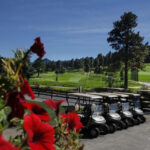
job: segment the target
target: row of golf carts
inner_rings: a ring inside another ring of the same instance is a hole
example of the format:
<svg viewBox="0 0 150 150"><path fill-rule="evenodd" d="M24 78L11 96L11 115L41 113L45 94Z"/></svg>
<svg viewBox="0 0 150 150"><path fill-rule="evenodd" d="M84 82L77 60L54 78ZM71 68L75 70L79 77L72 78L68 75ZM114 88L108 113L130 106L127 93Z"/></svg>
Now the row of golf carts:
<svg viewBox="0 0 150 150"><path fill-rule="evenodd" d="M118 130L126 129L135 125L138 125L145 122L146 119L145 119L143 111L141 110L140 103L140 96L139 94L127 93L115 92L117 93L110 93L106 92L100 93L93 92L89 93L70 93L69 96L68 103L69 107L74 105L76 111L79 115L84 127L83 128L81 132L84 136L89 136L87 137L93 138L97 137L99 135L104 135L108 133L112 133Z"/></svg>

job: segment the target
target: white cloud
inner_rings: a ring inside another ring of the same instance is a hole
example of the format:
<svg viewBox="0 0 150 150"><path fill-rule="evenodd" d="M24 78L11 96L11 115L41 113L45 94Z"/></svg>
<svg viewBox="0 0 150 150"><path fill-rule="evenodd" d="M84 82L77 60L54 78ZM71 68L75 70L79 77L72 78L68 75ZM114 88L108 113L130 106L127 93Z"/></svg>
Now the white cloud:
<svg viewBox="0 0 150 150"><path fill-rule="evenodd" d="M63 32L73 34L79 34L94 33L108 33L110 30L110 28L102 28L98 27L100 28L96 28L92 27L94 28L82 27L57 27L53 28L55 27L45 26L26 26L21 29L25 30L29 30L43 32Z"/></svg>
<svg viewBox="0 0 150 150"><path fill-rule="evenodd" d="M80 28L82 29L77 29L69 31L67 32L72 33L106 33L110 30L106 28Z"/></svg>

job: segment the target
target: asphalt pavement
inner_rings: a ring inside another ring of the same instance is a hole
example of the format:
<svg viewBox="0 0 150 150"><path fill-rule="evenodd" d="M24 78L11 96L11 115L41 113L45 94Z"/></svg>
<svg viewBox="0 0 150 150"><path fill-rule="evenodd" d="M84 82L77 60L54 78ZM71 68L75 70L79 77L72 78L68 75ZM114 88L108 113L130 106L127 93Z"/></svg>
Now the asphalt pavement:
<svg viewBox="0 0 150 150"><path fill-rule="evenodd" d="M150 150L150 115L146 115L147 121L143 124L138 125L124 130L118 131L112 134L108 134L106 135L100 136L94 139L82 139L81 141L84 145L84 150Z"/></svg>

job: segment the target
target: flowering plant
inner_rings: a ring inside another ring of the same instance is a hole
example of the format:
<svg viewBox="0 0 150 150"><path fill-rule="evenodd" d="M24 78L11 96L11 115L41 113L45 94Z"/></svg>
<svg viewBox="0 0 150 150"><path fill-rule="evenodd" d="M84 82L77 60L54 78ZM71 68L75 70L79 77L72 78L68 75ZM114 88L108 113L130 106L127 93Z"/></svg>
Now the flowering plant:
<svg viewBox="0 0 150 150"><path fill-rule="evenodd" d="M41 59L45 53L44 46L39 37L36 37L34 44L30 48L30 49L25 52L21 51L21 55L15 54L16 58L11 58L3 59L3 64L5 71L5 76L0 78L0 149L7 150L82 150L84 145L80 144L79 136L79 132L83 126L80 121L80 117L74 112L66 114L60 112L59 107L61 103L65 102L65 100L53 101L55 100L48 99L42 102L47 108L51 110L51 114L48 113L46 108L42 107L44 105L40 105L34 101L28 102L25 97L26 94L34 100L35 96L28 82L21 74L22 67L25 65L29 54L32 52L37 54ZM16 132L16 135L8 139L4 139L4 133L7 128L12 128L10 127L15 126L19 132ZM54 119L53 114L56 114ZM50 122L55 122L55 125Z"/></svg>

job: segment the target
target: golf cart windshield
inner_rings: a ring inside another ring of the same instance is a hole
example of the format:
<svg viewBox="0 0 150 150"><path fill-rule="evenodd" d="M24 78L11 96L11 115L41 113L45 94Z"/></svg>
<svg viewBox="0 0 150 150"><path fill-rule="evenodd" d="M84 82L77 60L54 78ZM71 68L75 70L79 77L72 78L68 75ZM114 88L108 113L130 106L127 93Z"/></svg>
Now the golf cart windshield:
<svg viewBox="0 0 150 150"><path fill-rule="evenodd" d="M122 104L122 109L125 110L129 110L130 107L129 102L125 102L123 103Z"/></svg>
<svg viewBox="0 0 150 150"><path fill-rule="evenodd" d="M103 114L103 110L102 105L96 105L96 108L94 110L94 114L97 113L101 114L102 112Z"/></svg>
<svg viewBox="0 0 150 150"><path fill-rule="evenodd" d="M115 104L110 104L109 107L110 112L115 112L119 110L117 103Z"/></svg>
<svg viewBox="0 0 150 150"><path fill-rule="evenodd" d="M141 108L140 101L140 97L135 97L133 103L134 103L134 107L137 108Z"/></svg>

